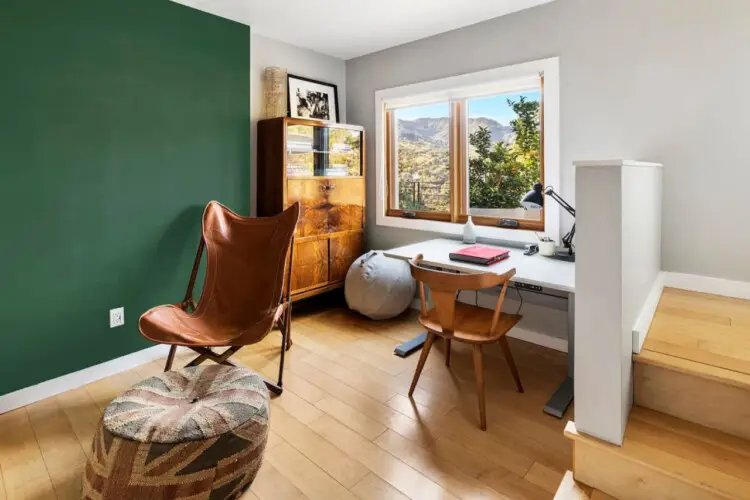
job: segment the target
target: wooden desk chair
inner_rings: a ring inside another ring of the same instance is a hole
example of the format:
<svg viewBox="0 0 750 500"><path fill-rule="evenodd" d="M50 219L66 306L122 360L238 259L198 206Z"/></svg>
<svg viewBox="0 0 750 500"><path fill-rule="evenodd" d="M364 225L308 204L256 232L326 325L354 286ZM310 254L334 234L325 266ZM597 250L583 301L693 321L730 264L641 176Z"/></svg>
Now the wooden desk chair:
<svg viewBox="0 0 750 500"><path fill-rule="evenodd" d="M291 344L290 322L291 317L290 280L293 257L293 237L299 214L299 207L296 203L280 214L271 217L257 218L241 217L213 200L206 207L203 217L202 235L185 297L180 304L158 306L144 313L139 320L139 329L143 336L154 342L172 345L164 371L170 370L178 346L185 346L200 354L185 366L196 366L209 359L221 364L234 365L228 359L244 346L260 342L278 323L282 336L278 383L265 382L269 389L277 394L281 393L285 351ZM203 289L197 305L193 297L193 291L204 247L207 251L206 272ZM215 347L228 347L221 353L214 352Z"/></svg>
<svg viewBox="0 0 750 500"><path fill-rule="evenodd" d="M515 268L501 275L492 273L470 274L457 274L430 269L419 266L424 256L420 254L410 261L411 274L419 283L421 310L419 321L427 330L427 337L414 376L409 392L409 397L413 394L435 338L439 336L444 338L446 351L446 365L450 366L451 342L454 340L472 345L480 415L480 428L486 431L486 418L482 345L499 342L516 384L518 391L524 393L518 371L510 350L506 335L521 319L520 315L503 313L501 310L510 278L515 275ZM480 307L464 304L457 301L457 293L462 290L476 290L503 285L494 311ZM424 289L425 283L429 287L435 306L428 311Z"/></svg>

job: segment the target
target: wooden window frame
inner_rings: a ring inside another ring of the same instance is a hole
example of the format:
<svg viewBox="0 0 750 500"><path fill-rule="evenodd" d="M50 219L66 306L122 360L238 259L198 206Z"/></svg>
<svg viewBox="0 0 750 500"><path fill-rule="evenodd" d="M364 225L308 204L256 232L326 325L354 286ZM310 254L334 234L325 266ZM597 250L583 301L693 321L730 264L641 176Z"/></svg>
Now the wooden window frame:
<svg viewBox="0 0 750 500"><path fill-rule="evenodd" d="M450 195L449 212L414 211L392 208L392 203L398 196L397 176L398 154L395 146L396 124L394 118L394 111L384 109L384 141L386 194L385 216L465 224L469 216L468 155L469 148L468 115L468 99L450 102L449 129L449 177ZM498 227L501 220L512 220L518 222L518 227L505 229L545 232L545 209L540 210L540 220L520 219L472 215L472 220L476 225ZM540 183L545 186L545 154L544 85L544 75L540 73Z"/></svg>
<svg viewBox="0 0 750 500"><path fill-rule="evenodd" d="M386 215L390 217L398 217L414 219L430 220L444 222L452 222L451 213L447 212L417 211L412 211L392 208L392 201L396 199L398 191L396 170L398 162L398 158L397 148L394 147L395 129L395 124L393 118L393 111L384 111L385 115L384 119L385 127L385 158L386 180ZM454 190L451 181L451 205ZM453 164L448 168L453 172ZM409 218L405 215L409 213Z"/></svg>

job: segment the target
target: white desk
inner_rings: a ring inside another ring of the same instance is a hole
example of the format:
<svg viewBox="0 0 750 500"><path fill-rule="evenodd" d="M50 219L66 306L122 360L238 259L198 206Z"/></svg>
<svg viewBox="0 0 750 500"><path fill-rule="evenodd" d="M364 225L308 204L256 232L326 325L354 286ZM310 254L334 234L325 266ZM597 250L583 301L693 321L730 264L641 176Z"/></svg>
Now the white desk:
<svg viewBox="0 0 750 500"><path fill-rule="evenodd" d="M470 246L454 240L442 239L435 239L384 251L384 255L402 260L409 260L422 253L424 264L444 269L465 273L491 272L501 274L512 268L516 268L516 273L512 281L522 284L524 289L543 293L547 289L565 293L568 297L568 376L549 400L544 409L546 413L561 418L573 399L574 348L575 278L575 264L538 255L526 256L521 249L509 248L511 257L491 266L483 266L449 260L449 253Z"/></svg>

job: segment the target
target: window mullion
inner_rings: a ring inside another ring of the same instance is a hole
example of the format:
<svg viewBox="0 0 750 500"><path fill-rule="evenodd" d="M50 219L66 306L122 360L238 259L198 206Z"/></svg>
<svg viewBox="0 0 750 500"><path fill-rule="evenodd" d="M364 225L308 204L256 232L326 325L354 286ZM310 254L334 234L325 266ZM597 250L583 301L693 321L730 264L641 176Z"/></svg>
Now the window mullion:
<svg viewBox="0 0 750 500"><path fill-rule="evenodd" d="M465 203L466 180L466 146L466 101L457 101L451 103L450 134L449 144L450 162L450 178L451 200L450 209L452 222L458 222L463 212L463 207Z"/></svg>
<svg viewBox="0 0 750 500"><path fill-rule="evenodd" d="M458 187L459 195L459 202L458 209L459 216L468 215L469 211L468 166L469 147L468 140L469 133L468 126L468 102L466 100L459 102L460 115L458 144L459 150L459 183Z"/></svg>
<svg viewBox="0 0 750 500"><path fill-rule="evenodd" d="M546 186L545 181L545 168L546 164L545 151L545 116L544 112L545 110L544 87L544 73L540 72L540 129L539 136L540 144L539 158L540 174L540 182L542 186ZM540 216L543 225L545 220L545 209L543 204Z"/></svg>

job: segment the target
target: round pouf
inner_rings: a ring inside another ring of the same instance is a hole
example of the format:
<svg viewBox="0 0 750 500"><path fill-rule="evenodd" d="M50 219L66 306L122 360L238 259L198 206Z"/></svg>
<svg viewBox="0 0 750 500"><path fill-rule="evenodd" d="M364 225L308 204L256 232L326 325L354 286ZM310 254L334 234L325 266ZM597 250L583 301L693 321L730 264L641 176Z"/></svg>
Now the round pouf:
<svg viewBox="0 0 750 500"><path fill-rule="evenodd" d="M106 409L94 438L92 449L83 477L83 499L238 499L253 481L260 467L267 439L269 413L268 392L261 377L246 369L219 365L207 365L166 372L138 383L114 400Z"/></svg>
<svg viewBox="0 0 750 500"><path fill-rule="evenodd" d="M371 251L357 259L350 268L347 274L345 282L345 297L349 308L375 320L392 318L402 313L410 304L414 297L416 289L416 282L412 277L408 263L397 259L387 257L381 252Z"/></svg>

